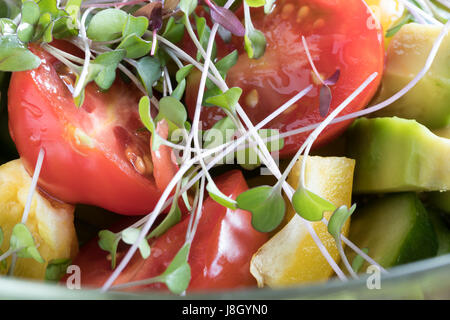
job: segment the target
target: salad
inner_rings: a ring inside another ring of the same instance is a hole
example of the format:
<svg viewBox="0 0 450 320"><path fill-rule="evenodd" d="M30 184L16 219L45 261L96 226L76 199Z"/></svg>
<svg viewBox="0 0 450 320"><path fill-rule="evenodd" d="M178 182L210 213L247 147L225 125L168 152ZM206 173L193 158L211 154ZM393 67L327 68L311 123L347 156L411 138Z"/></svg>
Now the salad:
<svg viewBox="0 0 450 320"><path fill-rule="evenodd" d="M336 277L345 282L372 273L387 274L391 267L450 253L450 66L449 3L445 0L164 0L5 0L0 3L1 164L0 169L0 276L50 281L65 287L128 291L163 291L178 295L256 287L276 288L323 282Z"/></svg>

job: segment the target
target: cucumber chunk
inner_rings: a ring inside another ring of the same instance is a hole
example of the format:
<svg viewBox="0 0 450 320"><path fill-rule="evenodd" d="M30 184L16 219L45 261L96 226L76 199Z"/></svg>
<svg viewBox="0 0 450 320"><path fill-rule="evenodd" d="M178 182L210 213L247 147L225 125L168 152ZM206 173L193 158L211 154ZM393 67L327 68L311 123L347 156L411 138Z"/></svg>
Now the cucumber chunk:
<svg viewBox="0 0 450 320"><path fill-rule="evenodd" d="M354 187L355 193L380 193L414 191L441 191L450 190L450 139L437 136L424 126L415 121L393 117L391 118L357 119L348 130L347 156L356 160Z"/></svg>
<svg viewBox="0 0 450 320"><path fill-rule="evenodd" d="M438 248L438 242L436 234L427 212L415 193L401 193L384 196L386 197L373 200L363 207L356 210L352 217L352 224L349 236L349 239L353 242L360 248L368 248L368 254L378 263L385 268L389 268L395 266L431 257L436 255ZM347 248L348 257L351 262L356 255L352 249ZM367 261L361 270L363 273L369 265Z"/></svg>

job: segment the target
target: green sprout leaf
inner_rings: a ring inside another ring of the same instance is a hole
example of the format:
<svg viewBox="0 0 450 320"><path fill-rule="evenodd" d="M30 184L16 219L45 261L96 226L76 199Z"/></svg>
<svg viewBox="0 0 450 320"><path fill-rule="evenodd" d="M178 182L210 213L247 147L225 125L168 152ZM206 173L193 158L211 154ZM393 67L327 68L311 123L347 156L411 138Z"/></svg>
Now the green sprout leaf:
<svg viewBox="0 0 450 320"><path fill-rule="evenodd" d="M158 237L165 233L169 229L180 221L182 216L180 209L176 200L172 203L172 204L171 208L169 212L162 222L149 234L148 238Z"/></svg>
<svg viewBox="0 0 450 320"><path fill-rule="evenodd" d="M266 0L245 0L246 4L250 7L260 7L265 5L266 4Z"/></svg>
<svg viewBox="0 0 450 320"><path fill-rule="evenodd" d="M232 137L231 132L235 133L236 127L233 121L230 117L224 117L215 123L212 128L206 131L204 135L204 148L212 149L229 141ZM223 141L224 139L228 141Z"/></svg>
<svg viewBox="0 0 450 320"><path fill-rule="evenodd" d="M305 188L299 187L293 196L292 200L292 204L295 210L300 216L309 221L318 221L322 220L324 211L333 211L337 208L333 204L310 191Z"/></svg>
<svg viewBox="0 0 450 320"><path fill-rule="evenodd" d="M352 268L356 274L357 273L358 273L363 265L365 260L364 259L361 255L356 255L352 262ZM368 248L363 248L360 250L366 254L368 254L369 250Z"/></svg>
<svg viewBox="0 0 450 320"><path fill-rule="evenodd" d="M45 262L36 247L33 237L31 233L28 229L25 224L19 223L14 226L10 240L10 250L16 251L17 257L24 258L31 258L35 260L40 263L44 263Z"/></svg>
<svg viewBox="0 0 450 320"><path fill-rule="evenodd" d="M116 39L121 37L124 27L128 20L128 15L125 11L118 9L113 9L111 8L100 11L92 17L87 30L87 35L91 40L98 41L108 41Z"/></svg>
<svg viewBox="0 0 450 320"><path fill-rule="evenodd" d="M160 275L161 282L164 282L172 293L176 294L180 294L184 292L188 287L191 279L191 270L188 262L188 258L190 247L190 243L186 243L178 252L163 274Z"/></svg>
<svg viewBox="0 0 450 320"><path fill-rule="evenodd" d="M207 185L206 188L208 192L210 197L215 201L223 206L232 210L236 210L237 208L236 203L237 205L236 201L228 197L220 191L217 187L214 182L210 181Z"/></svg>
<svg viewBox="0 0 450 320"><path fill-rule="evenodd" d="M268 186L260 186L246 191L240 194L237 198L237 206L244 210L250 211L252 214L252 225L255 230L262 232L270 232L279 226L283 219L286 211L286 205L280 191L276 190L272 187Z"/></svg>
<svg viewBox="0 0 450 320"><path fill-rule="evenodd" d="M170 17L166 25L166 27L162 35L165 39L175 44L179 42L183 39L184 33L185 28L183 24L175 22L175 18L174 17Z"/></svg>
<svg viewBox="0 0 450 320"><path fill-rule="evenodd" d="M195 16L196 25L197 29L198 37L200 43L205 52L207 51L208 42L209 40L211 31L206 22L206 19L202 17ZM211 55L211 61L214 61L217 52L217 48L214 42L213 49ZM202 59L202 55L200 51L199 49L196 57L197 61L201 61Z"/></svg>
<svg viewBox="0 0 450 320"><path fill-rule="evenodd" d="M101 249L110 253L111 259L111 268L114 269L116 265L116 262L117 248L121 238L120 234L117 234L112 232L108 230L103 230L98 233L99 239L98 243Z"/></svg>
<svg viewBox="0 0 450 320"><path fill-rule="evenodd" d="M139 17L135 17L131 15L129 15L123 28L122 35L125 38L131 35L135 35L137 37L142 37L147 29L148 29L149 22L147 18L141 16Z"/></svg>
<svg viewBox="0 0 450 320"><path fill-rule="evenodd" d="M187 114L186 110L184 106L180 101L173 97L167 96L160 99L159 104L159 113L155 120L157 122L163 119L167 120L169 124L169 129L172 124L176 128L184 128L184 125L187 119Z"/></svg>
<svg viewBox="0 0 450 320"><path fill-rule="evenodd" d="M152 46L152 42L144 40L135 34L131 34L123 39L117 48L118 49L126 49L126 58L132 59L136 59L144 56L148 54L151 50Z"/></svg>
<svg viewBox="0 0 450 320"><path fill-rule="evenodd" d="M126 51L118 49L113 51L103 53L97 56L97 58L89 65L94 67L94 73L97 73L95 77L95 82L102 90L106 90L110 88L114 81L116 76L116 70L120 61L126 56Z"/></svg>
<svg viewBox="0 0 450 320"><path fill-rule="evenodd" d="M50 260L46 268L45 276L45 280L55 282L57 282L66 274L67 270L71 263L71 259L53 259L55 260Z"/></svg>
<svg viewBox="0 0 450 320"><path fill-rule="evenodd" d="M192 64L188 64L178 70L176 74L176 79L178 83L182 82L190 73L194 66Z"/></svg>
<svg viewBox="0 0 450 320"><path fill-rule="evenodd" d="M410 13L406 13L400 20L387 30L385 35L387 38L392 37L400 30L402 26L406 24L414 21L414 20L413 16Z"/></svg>
<svg viewBox="0 0 450 320"><path fill-rule="evenodd" d="M39 20L40 14L40 9L38 5L33 1L25 1L22 5L22 13L21 22L17 29L17 35L19 39L23 42L27 43L32 39L34 32L35 27Z"/></svg>
<svg viewBox="0 0 450 320"><path fill-rule="evenodd" d="M171 95L171 97L172 97L178 100L181 100L185 91L186 85L186 81L184 78L177 86L173 91Z"/></svg>
<svg viewBox="0 0 450 320"><path fill-rule="evenodd" d="M267 43L266 44L266 39L263 33L260 31L256 29L251 28L246 34L244 38L244 46L249 58L256 59L260 58L264 55Z"/></svg>
<svg viewBox="0 0 450 320"><path fill-rule="evenodd" d="M161 77L162 73L160 61L157 58L148 56L141 59L137 62L137 66L136 68L139 76L149 96L152 96L152 88L155 82L157 82Z"/></svg>
<svg viewBox="0 0 450 320"><path fill-rule="evenodd" d="M209 104L217 106L226 110L233 114L235 114L235 107L238 102L240 97L242 93L243 92L241 88L237 87L233 87L226 91L225 93L210 97L205 100Z"/></svg>
<svg viewBox="0 0 450 320"><path fill-rule="evenodd" d="M139 103L139 111L140 117L142 122L149 131L151 132L152 136L152 149L154 150L158 150L160 146L163 142L161 138L156 132L156 127L150 113L150 100L148 96L143 96L145 97L142 97Z"/></svg>
<svg viewBox="0 0 450 320"><path fill-rule="evenodd" d="M333 236L337 243L339 243L340 242L342 229L349 217L352 215L356 208L356 204L349 209L345 206L342 206L336 209L330 218L328 224L328 232Z"/></svg>
<svg viewBox="0 0 450 320"><path fill-rule="evenodd" d="M191 15L191 14L196 8L198 4L198 1L196 0L180 0L179 6L181 11L187 16Z"/></svg>
<svg viewBox="0 0 450 320"><path fill-rule="evenodd" d="M121 232L122 236L122 240L126 243L130 245L133 245L138 239L141 230L136 228L128 228ZM150 256L151 250L149 245L146 239L144 238L141 242L138 247L142 257L146 259Z"/></svg>

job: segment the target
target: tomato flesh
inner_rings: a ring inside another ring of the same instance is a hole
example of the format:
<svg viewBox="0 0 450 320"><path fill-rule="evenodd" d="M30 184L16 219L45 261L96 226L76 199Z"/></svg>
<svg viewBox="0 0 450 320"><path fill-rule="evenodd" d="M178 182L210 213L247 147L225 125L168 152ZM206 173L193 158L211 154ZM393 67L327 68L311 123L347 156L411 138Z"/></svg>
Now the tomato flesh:
<svg viewBox="0 0 450 320"><path fill-rule="evenodd" d="M254 230L251 224L251 213L242 210L230 211L208 197L203 204L202 215L190 250L189 261L191 269L191 280L187 291L196 291L210 289L232 289L253 286L257 285L249 270L251 258L260 246L268 240L268 235ZM151 256L145 260L137 253L117 280L115 284L141 280L157 276L164 272L178 251L184 244L190 216L186 215L183 220L151 243ZM111 264L107 259L108 253L100 249L96 239L80 249L80 253L73 263L81 267L82 286L89 287L100 287L112 273ZM241 171L231 171L215 179L217 185L222 192L234 199L248 188ZM133 289L131 290L157 289L167 290L164 284L158 283ZM128 247L119 249L118 255L119 259L126 253Z"/></svg>
<svg viewBox="0 0 450 320"><path fill-rule="evenodd" d="M278 3L271 14L265 15L262 9L252 10L252 19L254 26L266 35L267 47L264 56L257 60L249 58L242 45L242 39L233 38L233 43L240 53L237 64L228 72L226 80L229 87L237 86L243 89L240 103L252 122L257 124L311 83L315 86L307 95L269 123L266 127L285 132L323 121L319 111L319 93L321 85L311 68L301 37L305 36L314 64L324 80L340 70L339 81L331 87L332 97L330 112L340 104L372 74L377 71L378 77L340 114L347 114L364 108L375 93L380 82L384 60L383 37L382 31L377 26L367 8L361 0L285 0ZM280 151L280 156L288 156L295 153L308 136L308 132L286 138L284 148ZM186 95L190 116L194 114L198 88L199 76L194 74L190 79ZM341 133L352 121L347 121L327 127L317 140L317 145L323 144ZM201 117L204 127L208 128L225 115L219 108L203 108Z"/></svg>
<svg viewBox="0 0 450 320"><path fill-rule="evenodd" d="M161 193L156 185L153 173L153 164L149 144L151 135L143 129L138 112L139 92L118 78L108 91L102 92L93 82L86 87L84 104L78 109L74 103L72 96L74 78L65 66L60 62L37 46L30 49L42 59L40 67L34 70L14 73L11 78L8 103L10 131L19 153L28 171L32 172L40 149L44 148L45 156L39 180L39 186L52 197L70 203L83 203L99 206L117 213L132 215L147 214L152 210ZM167 166L177 166L165 158L158 161L164 161Z"/></svg>

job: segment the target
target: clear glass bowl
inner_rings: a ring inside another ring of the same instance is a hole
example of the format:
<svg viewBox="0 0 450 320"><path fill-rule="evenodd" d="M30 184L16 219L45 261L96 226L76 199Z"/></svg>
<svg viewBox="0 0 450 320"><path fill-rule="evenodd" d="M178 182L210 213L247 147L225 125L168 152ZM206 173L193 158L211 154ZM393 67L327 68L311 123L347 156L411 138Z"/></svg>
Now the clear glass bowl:
<svg viewBox="0 0 450 320"><path fill-rule="evenodd" d="M369 289L367 285L367 275L357 280L351 280L347 282L342 282L336 278L324 283L307 285L282 289L257 289L234 291L212 292L191 294L185 297L176 296L157 292L132 293L116 292L101 293L96 290L70 290L62 286L22 280L0 276L0 299L166 299L245 299L251 299L255 300L264 299L450 299L450 254L445 255L389 269L389 274L381 275L380 289Z"/></svg>

